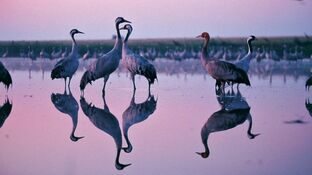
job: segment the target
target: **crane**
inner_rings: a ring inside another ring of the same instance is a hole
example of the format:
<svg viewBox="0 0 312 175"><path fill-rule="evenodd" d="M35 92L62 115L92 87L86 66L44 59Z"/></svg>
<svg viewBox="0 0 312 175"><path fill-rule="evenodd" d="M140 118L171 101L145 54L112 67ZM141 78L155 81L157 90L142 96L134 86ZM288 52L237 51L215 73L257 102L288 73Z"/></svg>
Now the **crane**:
<svg viewBox="0 0 312 175"><path fill-rule="evenodd" d="M122 40L119 29L119 25L122 23L126 22L131 23L130 21L126 20L122 17L117 17L115 21L115 25L117 34L116 40L113 49L106 54L104 54L99 58L97 58L93 65L86 71L84 73L81 79L80 84L80 90L83 92L87 84L90 83L91 85L91 82L101 78L104 78L104 85L102 91L104 94L105 92L105 87L111 73L112 73L116 70L119 65L119 62L121 58L122 52Z"/></svg>
<svg viewBox="0 0 312 175"><path fill-rule="evenodd" d="M72 50L68 57L65 58L58 61L55 65L51 72L51 76L52 80L55 79L64 78L65 84L65 90L66 88L66 79L69 78L68 89L70 86L71 80L74 74L78 68L79 64L78 57L78 50L75 38L74 39L74 35L79 33L84 34L84 33L76 29L72 29L70 32L70 33L72 40Z"/></svg>
<svg viewBox="0 0 312 175"><path fill-rule="evenodd" d="M135 79L135 75L143 75L148 81L148 85L149 85L148 89L150 95L150 85L154 83L154 82L157 78L157 75L155 67L148 60L143 57L139 55L134 53L128 46L128 41L129 37L133 30L132 26L130 24L126 24L125 26L120 29L122 30L126 30L128 31L125 39L124 40L122 51L122 63L129 71L131 75L131 79L133 83L133 87L135 91L136 90Z"/></svg>

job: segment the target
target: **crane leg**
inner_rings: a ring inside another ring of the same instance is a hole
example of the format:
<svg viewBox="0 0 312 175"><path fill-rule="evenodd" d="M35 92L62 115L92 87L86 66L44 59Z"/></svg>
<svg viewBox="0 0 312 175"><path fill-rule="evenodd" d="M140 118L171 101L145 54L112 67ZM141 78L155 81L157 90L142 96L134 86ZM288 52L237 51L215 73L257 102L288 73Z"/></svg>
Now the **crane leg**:
<svg viewBox="0 0 312 175"><path fill-rule="evenodd" d="M225 92L225 82L222 82L221 85L223 93Z"/></svg>
<svg viewBox="0 0 312 175"><path fill-rule="evenodd" d="M104 85L102 91L103 94L105 94L105 90L106 84L109 78L109 75L105 76L104 77Z"/></svg>
<svg viewBox="0 0 312 175"><path fill-rule="evenodd" d="M68 89L69 88L70 90L70 85L72 77L69 77Z"/></svg>
<svg viewBox="0 0 312 175"><path fill-rule="evenodd" d="M232 93L234 90L233 89L233 85L234 83L232 81L231 85L231 89Z"/></svg>
<svg viewBox="0 0 312 175"><path fill-rule="evenodd" d="M133 74L131 74L131 77L133 85L134 90L136 90L135 79L135 75Z"/></svg>
<svg viewBox="0 0 312 175"><path fill-rule="evenodd" d="M64 80L65 84L64 88L65 86L65 92L66 90L66 82L67 78L65 76Z"/></svg>
<svg viewBox="0 0 312 175"><path fill-rule="evenodd" d="M149 81L149 83L148 86L149 84L148 88L149 96L151 96L150 88L151 84Z"/></svg>

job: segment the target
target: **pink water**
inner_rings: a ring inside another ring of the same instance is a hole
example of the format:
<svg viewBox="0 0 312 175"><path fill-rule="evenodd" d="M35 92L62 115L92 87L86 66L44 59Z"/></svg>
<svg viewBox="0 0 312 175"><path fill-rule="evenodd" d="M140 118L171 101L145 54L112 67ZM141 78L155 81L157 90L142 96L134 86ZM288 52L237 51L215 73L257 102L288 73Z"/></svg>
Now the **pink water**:
<svg viewBox="0 0 312 175"><path fill-rule="evenodd" d="M15 69L10 71L14 83L13 88L6 92L3 86L0 87L0 104L4 103L7 96L12 104L12 111L0 129L0 175L21 175L38 174L42 175L63 174L206 174L308 174L312 172L312 142L311 138L312 128L312 119L305 106L305 100L311 96L311 92L305 92L304 87L306 76L299 76L297 80L288 75L285 83L283 75L276 75L270 84L269 77L261 78L255 75L251 77L252 88L241 85L240 92L251 108L250 112L253 122L252 132L261 134L252 140L247 137L248 121L228 130L211 133L208 140L210 155L205 160L194 152L204 152L204 148L201 138L201 129L212 114L220 109L214 89L214 79L201 73L191 74L176 74L168 75L164 73L158 73L159 82L152 86L152 93L157 101L156 110L143 121L133 125L129 130L129 138L134 149L129 154L121 150L120 159L121 164L132 164L120 171L115 168L116 145L112 136L97 128L83 112L80 103L80 96L79 83L82 72L78 72L72 80L71 89L73 96L79 105L77 129L75 135L85 137L75 142L69 140L73 122L70 117L56 109L51 100L51 93L63 93L64 89L63 80L51 80L47 70L43 77L41 71L32 71L30 80L28 71ZM106 92L106 101L111 113L118 121L122 133L123 112L129 107L132 95L132 84L126 73L111 74ZM88 85L85 92L85 100L98 108L103 109L104 105L101 92L103 80L97 80L92 86ZM148 95L146 80L142 77L136 79L137 87L135 98L136 103L144 102ZM307 123L301 124L289 124L284 122L299 120ZM123 135L122 146L127 146Z"/></svg>

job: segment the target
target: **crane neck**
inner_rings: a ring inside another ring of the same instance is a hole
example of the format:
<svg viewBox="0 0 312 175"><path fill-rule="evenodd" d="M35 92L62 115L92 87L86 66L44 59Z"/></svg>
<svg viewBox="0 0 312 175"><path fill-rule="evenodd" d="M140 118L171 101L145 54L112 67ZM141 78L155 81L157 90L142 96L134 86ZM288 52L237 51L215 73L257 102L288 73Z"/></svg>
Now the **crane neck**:
<svg viewBox="0 0 312 175"><path fill-rule="evenodd" d="M202 49L202 54L206 59L208 56L208 49L209 39L205 39Z"/></svg>
<svg viewBox="0 0 312 175"><path fill-rule="evenodd" d="M115 41L114 48L121 48L122 46L122 40L119 28L119 24L121 24L117 22L115 27L116 27L117 36Z"/></svg>
<svg viewBox="0 0 312 175"><path fill-rule="evenodd" d="M71 35L72 39L72 46L71 55L77 55L78 50L75 38L74 39L74 34Z"/></svg>
<svg viewBox="0 0 312 175"><path fill-rule="evenodd" d="M117 39L121 39L121 33L120 35L119 24L121 23L117 22L116 23L115 25L117 34Z"/></svg>
<svg viewBox="0 0 312 175"><path fill-rule="evenodd" d="M252 45L251 44L252 40L250 39L247 40L248 49L248 53L251 54L253 51Z"/></svg>
<svg viewBox="0 0 312 175"><path fill-rule="evenodd" d="M116 169L121 170L128 166L132 165L130 164L123 164L119 162L120 152L121 152L121 148L119 148L118 147L116 156L115 161L115 165Z"/></svg>
<svg viewBox="0 0 312 175"><path fill-rule="evenodd" d="M127 43L130 35L132 33L130 32L132 31L128 30L127 34L124 40L124 43Z"/></svg>
<svg viewBox="0 0 312 175"><path fill-rule="evenodd" d="M72 131L70 137L71 140L75 142L78 141L78 140L83 138L84 137L79 137L75 136L75 132L77 127L78 121L78 111L76 112L71 116L73 125Z"/></svg>
<svg viewBox="0 0 312 175"><path fill-rule="evenodd" d="M128 130L130 126L126 126L126 128L124 130L124 135L127 145L127 147L125 148L123 148L125 152L130 153L132 150L132 145L129 139L128 134Z"/></svg>
<svg viewBox="0 0 312 175"><path fill-rule="evenodd" d="M203 159L204 158L207 158L209 156L210 152L208 145L208 141L209 133L207 135L203 136L204 133L202 131L201 135L202 139L203 146L204 144L205 151L203 152L198 152L197 154L201 155Z"/></svg>
<svg viewBox="0 0 312 175"><path fill-rule="evenodd" d="M202 64L206 64L207 62L208 61L209 61L208 49L209 39L207 38L206 37L203 45L202 48L202 53L201 58Z"/></svg>

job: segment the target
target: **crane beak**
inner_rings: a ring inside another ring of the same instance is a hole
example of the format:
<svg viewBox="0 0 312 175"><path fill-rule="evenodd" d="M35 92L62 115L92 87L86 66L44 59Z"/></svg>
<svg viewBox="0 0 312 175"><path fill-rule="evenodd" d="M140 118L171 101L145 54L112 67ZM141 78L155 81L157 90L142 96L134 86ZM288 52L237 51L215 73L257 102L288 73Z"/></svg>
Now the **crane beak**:
<svg viewBox="0 0 312 175"><path fill-rule="evenodd" d="M195 37L197 38L202 38L202 35L198 35L198 36Z"/></svg>
<svg viewBox="0 0 312 175"><path fill-rule="evenodd" d="M78 33L85 34L84 32L78 31Z"/></svg>
<svg viewBox="0 0 312 175"><path fill-rule="evenodd" d="M124 21L122 22L132 23L129 21L124 19Z"/></svg>

